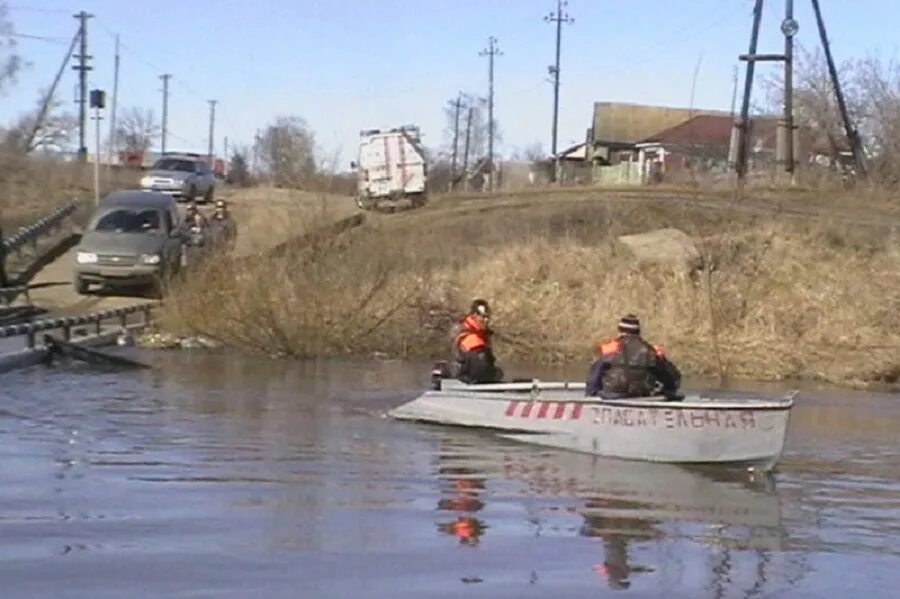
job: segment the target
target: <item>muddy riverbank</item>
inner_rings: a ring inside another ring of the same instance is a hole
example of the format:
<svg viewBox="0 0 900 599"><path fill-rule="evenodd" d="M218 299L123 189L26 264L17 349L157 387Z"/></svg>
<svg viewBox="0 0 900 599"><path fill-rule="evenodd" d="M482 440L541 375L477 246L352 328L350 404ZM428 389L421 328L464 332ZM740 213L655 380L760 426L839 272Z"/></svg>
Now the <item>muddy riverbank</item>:
<svg viewBox="0 0 900 599"><path fill-rule="evenodd" d="M618 316L631 312L641 316L647 338L663 345L687 374L766 380L796 379L828 382L850 387L897 386L900 379L900 357L888 348L900 347L900 244L895 230L824 213L802 218L783 218L774 204L770 213L745 210L746 206L713 199L699 203L651 196L640 198L587 194L583 197L568 193L438 202L425 209L386 217L368 218L362 226L293 246L277 254L216 260L172 290L161 321L170 332L207 335L232 347L267 355L318 356L385 354L400 357L438 357L447 353L447 330L474 297L485 297L494 305L497 351L504 358L553 363L581 363L590 359L596 341L613 333ZM681 229L697 249L691 262L640 260L619 241L621 236L664 228Z"/></svg>
<svg viewBox="0 0 900 599"><path fill-rule="evenodd" d="M895 565L900 545L900 464L893 449L900 424L900 397L871 394L801 394L794 411L785 457L773 476L757 479L733 471L621 462L505 442L483 433L395 422L382 417L384 411L417 394L428 382L428 362L345 360L296 361L196 352L137 352L153 371L114 373L74 367L41 368L6 374L0 396L0 506L0 575L9 596L48 597L339 597L504 597L595 596L620 588L644 596L891 596L900 581ZM563 375L532 368L537 376Z"/></svg>

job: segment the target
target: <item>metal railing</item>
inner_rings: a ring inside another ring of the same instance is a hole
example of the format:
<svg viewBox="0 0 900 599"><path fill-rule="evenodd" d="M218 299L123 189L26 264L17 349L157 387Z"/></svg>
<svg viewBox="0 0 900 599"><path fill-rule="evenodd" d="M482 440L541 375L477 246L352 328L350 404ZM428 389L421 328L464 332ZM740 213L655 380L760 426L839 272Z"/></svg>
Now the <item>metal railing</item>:
<svg viewBox="0 0 900 599"><path fill-rule="evenodd" d="M57 208L48 215L29 225L21 227L13 234L4 237L2 241L5 254L19 250L25 245L29 243L36 243L37 238L52 230L56 229L61 222L76 211L79 205L78 201L71 201L66 204Z"/></svg>
<svg viewBox="0 0 900 599"><path fill-rule="evenodd" d="M23 295L26 297L26 301L30 304L30 291L31 287L27 285L17 285L19 286L0 287L0 306L11 304L19 295Z"/></svg>
<svg viewBox="0 0 900 599"><path fill-rule="evenodd" d="M26 336L26 347L34 350L36 343L36 334L40 332L61 330L63 334L62 340L70 341L72 336L72 329L76 327L94 324L97 336L103 332L103 323L118 318L118 324L123 327L128 326L128 317L135 314L143 314L143 320L141 324L145 325L149 324L151 311L160 305L157 303L145 303L122 308L105 310L80 316L55 318L39 320L28 323L0 327L0 339L21 336Z"/></svg>

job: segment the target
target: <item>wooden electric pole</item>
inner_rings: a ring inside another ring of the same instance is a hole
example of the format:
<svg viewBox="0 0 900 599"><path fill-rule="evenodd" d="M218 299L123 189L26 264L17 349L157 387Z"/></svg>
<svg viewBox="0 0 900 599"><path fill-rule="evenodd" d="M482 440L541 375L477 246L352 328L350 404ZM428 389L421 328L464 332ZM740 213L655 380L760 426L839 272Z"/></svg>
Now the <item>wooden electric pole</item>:
<svg viewBox="0 0 900 599"><path fill-rule="evenodd" d="M213 166L214 150L214 139L215 117L215 108L218 100L208 100L210 108L209 121L208 157L208 160L211 168Z"/></svg>
<svg viewBox="0 0 900 599"><path fill-rule="evenodd" d="M739 182L743 182L747 169L747 159L749 140L749 112L755 66L755 60L751 59L757 54L758 38L763 6L763 0L756 0L753 15L753 21L746 68L740 118L736 125L738 137L737 144L737 154L735 162L736 173Z"/></svg>
<svg viewBox="0 0 900 599"><path fill-rule="evenodd" d="M816 18L818 30L825 55L839 110L841 115L849 145L850 145L858 175L862 178L866 178L866 166L860 138L857 130L853 125L849 116L834 61L832 55L827 33L818 0L812 0L812 4Z"/></svg>
<svg viewBox="0 0 900 599"><path fill-rule="evenodd" d="M159 76L163 83L162 94L163 94L162 113L161 140L161 154L165 154L167 149L168 116L169 81L172 76L171 74L164 74Z"/></svg>
<svg viewBox="0 0 900 599"><path fill-rule="evenodd" d="M87 28L87 21L94 16L82 11L73 16L79 20L79 39L80 43L79 54L74 57L78 59L78 64L73 66L73 70L79 71L79 95L78 99L79 109L79 140L78 159L82 162L86 162L88 152L86 141L87 99L87 74L92 68L88 63L91 57L88 53Z"/></svg>
<svg viewBox="0 0 900 599"><path fill-rule="evenodd" d="M489 64L489 84L488 107L488 190L493 193L494 187L494 119L493 115L494 111L494 67L495 57L503 54L497 46L497 38L490 36L488 42L488 48L480 52L480 56L487 56Z"/></svg>
<svg viewBox="0 0 900 599"><path fill-rule="evenodd" d="M450 187L451 191L455 187L458 152L459 130L460 111L462 106L462 92L459 92L457 98L451 104L454 108L454 124L453 145L451 167Z"/></svg>
<svg viewBox="0 0 900 599"><path fill-rule="evenodd" d="M545 21L556 24L555 64L549 68L552 79L554 91L553 96L553 109L551 143L551 154L554 160L553 181L559 181L559 157L557 157L559 96L560 80L560 68L562 23L572 24L574 21L567 13L563 13L563 8L568 4L563 0L557 0L557 10L544 17Z"/></svg>
<svg viewBox="0 0 900 599"><path fill-rule="evenodd" d="M463 162L462 174L463 180L463 188L466 192L468 189L468 168L470 148L470 141L472 124L474 107L469 105L467 113L467 119L465 141L464 145Z"/></svg>

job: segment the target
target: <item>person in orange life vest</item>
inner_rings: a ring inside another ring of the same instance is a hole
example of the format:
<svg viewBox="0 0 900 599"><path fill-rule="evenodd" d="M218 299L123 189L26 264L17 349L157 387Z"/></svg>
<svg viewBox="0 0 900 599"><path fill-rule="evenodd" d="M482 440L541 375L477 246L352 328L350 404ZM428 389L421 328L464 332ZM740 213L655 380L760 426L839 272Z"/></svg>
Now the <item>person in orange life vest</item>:
<svg viewBox="0 0 900 599"><path fill-rule="evenodd" d="M502 371L497 365L492 349L491 339L494 333L489 326L491 311L487 301L480 299L475 299L472 304L469 313L462 318L454 331L454 338L452 350L456 367L456 377L460 380L470 384L499 382L503 377Z"/></svg>
<svg viewBox="0 0 900 599"><path fill-rule="evenodd" d="M660 393L668 398L676 399L681 376L676 366L668 360L662 347L649 345L640 335L640 322L636 316L629 314L620 319L618 325L619 334L615 337L601 342L597 349L598 357L591 367L586 383L586 395L613 398L643 397Z"/></svg>

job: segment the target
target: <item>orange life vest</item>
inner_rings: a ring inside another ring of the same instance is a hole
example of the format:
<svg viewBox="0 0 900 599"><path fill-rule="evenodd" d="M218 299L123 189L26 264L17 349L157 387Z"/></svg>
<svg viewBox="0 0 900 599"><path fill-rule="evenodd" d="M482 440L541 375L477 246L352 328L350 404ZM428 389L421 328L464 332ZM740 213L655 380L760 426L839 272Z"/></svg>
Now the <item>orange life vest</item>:
<svg viewBox="0 0 900 599"><path fill-rule="evenodd" d="M461 320L462 329L455 340L460 351L474 351L488 347L487 330L485 326L473 315L468 315Z"/></svg>
<svg viewBox="0 0 900 599"><path fill-rule="evenodd" d="M621 351L622 350L621 335L602 341L597 346L597 352L602 356L609 356ZM651 345L652 349L658 357L666 357L666 351L663 345Z"/></svg>

